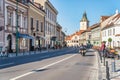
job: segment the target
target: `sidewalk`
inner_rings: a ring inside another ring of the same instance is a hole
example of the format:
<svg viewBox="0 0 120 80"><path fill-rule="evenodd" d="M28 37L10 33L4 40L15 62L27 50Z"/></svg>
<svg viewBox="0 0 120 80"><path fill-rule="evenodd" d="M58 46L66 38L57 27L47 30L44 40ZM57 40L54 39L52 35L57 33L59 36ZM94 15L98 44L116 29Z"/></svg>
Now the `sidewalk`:
<svg viewBox="0 0 120 80"><path fill-rule="evenodd" d="M58 49L47 49L49 50L36 51L31 51L18 53L16 56L16 53L9 53L7 54L3 53L5 54L1 53L0 54L0 58L7 58L14 57L23 56L35 54L39 54L49 52L57 50L60 50Z"/></svg>
<svg viewBox="0 0 120 80"><path fill-rule="evenodd" d="M101 57L100 59L99 52L97 52L98 56L98 58L99 62L98 60L99 66L99 80L120 80L120 60L109 58L105 58L105 59L104 61L104 57L103 56L101 60ZM108 68L106 68L106 61L108 61ZM113 62L115 62L115 68L114 67ZM107 73L108 69L109 67L109 74ZM107 79L107 76L110 78L111 79ZM105 62L105 66L104 67L104 62ZM115 71L113 70L115 69ZM107 74L108 74L109 75L107 75Z"/></svg>

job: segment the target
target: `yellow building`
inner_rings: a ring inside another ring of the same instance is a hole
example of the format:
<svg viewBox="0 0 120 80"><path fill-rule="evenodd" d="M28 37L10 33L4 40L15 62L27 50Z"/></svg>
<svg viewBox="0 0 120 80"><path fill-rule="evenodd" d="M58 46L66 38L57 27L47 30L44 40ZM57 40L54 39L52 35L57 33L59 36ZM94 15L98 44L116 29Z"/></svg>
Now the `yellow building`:
<svg viewBox="0 0 120 80"><path fill-rule="evenodd" d="M54 45L54 40L51 39L56 37L56 30L57 22L56 24L57 20L57 16L58 12L55 8L51 3L49 0L34 0L35 2L40 3L43 7L46 13L45 20L45 39L46 37L45 41L45 45L46 47L50 46L48 47L53 47Z"/></svg>
<svg viewBox="0 0 120 80"><path fill-rule="evenodd" d="M34 39L30 39L29 42L29 50L32 50L39 47L44 47L45 45L45 38L44 33L45 29L44 29L45 15L45 10L44 12L43 8L40 3L33 2L29 1L28 17L28 24L29 22L28 26L29 26L28 30L30 35L34 37Z"/></svg>

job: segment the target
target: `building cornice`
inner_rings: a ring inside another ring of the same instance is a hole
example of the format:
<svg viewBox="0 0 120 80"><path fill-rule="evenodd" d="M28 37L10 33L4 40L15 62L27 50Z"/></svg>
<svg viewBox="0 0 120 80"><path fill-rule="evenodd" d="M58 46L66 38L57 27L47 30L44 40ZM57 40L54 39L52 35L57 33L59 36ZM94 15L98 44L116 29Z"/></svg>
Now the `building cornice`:
<svg viewBox="0 0 120 80"><path fill-rule="evenodd" d="M45 16L46 15L45 12L41 11L40 9L33 4L31 3L29 3L29 8L33 10L39 14L42 14L40 15Z"/></svg>
<svg viewBox="0 0 120 80"><path fill-rule="evenodd" d="M49 0L48 0L45 2L57 15L58 13L58 12L55 8L51 3Z"/></svg>
<svg viewBox="0 0 120 80"><path fill-rule="evenodd" d="M25 8L29 8L29 6L20 2L18 2L19 3L18 6L21 6ZM10 2L14 2L12 3L17 4L17 2L18 1L14 0L7 0Z"/></svg>

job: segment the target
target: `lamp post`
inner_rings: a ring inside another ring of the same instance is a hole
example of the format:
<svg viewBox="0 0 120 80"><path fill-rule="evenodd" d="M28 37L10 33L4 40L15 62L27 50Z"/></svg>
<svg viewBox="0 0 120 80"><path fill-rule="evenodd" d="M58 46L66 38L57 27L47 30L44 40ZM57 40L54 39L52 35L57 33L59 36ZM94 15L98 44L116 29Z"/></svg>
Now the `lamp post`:
<svg viewBox="0 0 120 80"><path fill-rule="evenodd" d="M15 1L17 1L16 4L16 57L18 54L18 0Z"/></svg>

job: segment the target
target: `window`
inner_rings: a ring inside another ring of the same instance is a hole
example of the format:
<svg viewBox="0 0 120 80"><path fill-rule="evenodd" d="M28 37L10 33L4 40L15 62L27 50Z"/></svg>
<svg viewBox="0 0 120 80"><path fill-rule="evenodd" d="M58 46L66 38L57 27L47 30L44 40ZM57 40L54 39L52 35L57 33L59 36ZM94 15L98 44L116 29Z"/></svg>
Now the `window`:
<svg viewBox="0 0 120 80"><path fill-rule="evenodd" d="M109 29L108 31L108 37L109 35Z"/></svg>
<svg viewBox="0 0 120 80"><path fill-rule="evenodd" d="M112 30L110 28L110 37L112 34Z"/></svg>
<svg viewBox="0 0 120 80"><path fill-rule="evenodd" d="M3 0L0 0L0 11L2 11L2 3L1 5L2 1Z"/></svg>
<svg viewBox="0 0 120 80"><path fill-rule="evenodd" d="M3 0L0 0L0 13L2 11L3 7Z"/></svg>
<svg viewBox="0 0 120 80"><path fill-rule="evenodd" d="M113 41L113 47L115 47L115 41Z"/></svg>
<svg viewBox="0 0 120 80"><path fill-rule="evenodd" d="M34 3L34 0L31 1Z"/></svg>
<svg viewBox="0 0 120 80"><path fill-rule="evenodd" d="M43 31L43 22L40 23L40 28L42 29L40 29L42 33Z"/></svg>
<svg viewBox="0 0 120 80"><path fill-rule="evenodd" d="M77 39L77 36L75 36L75 39Z"/></svg>
<svg viewBox="0 0 120 80"><path fill-rule="evenodd" d="M115 35L115 29L113 29L113 35Z"/></svg>
<svg viewBox="0 0 120 80"><path fill-rule="evenodd" d="M106 30L105 32L105 37L106 35Z"/></svg>
<svg viewBox="0 0 120 80"><path fill-rule="evenodd" d="M116 41L118 42L118 47L120 47L120 41Z"/></svg>
<svg viewBox="0 0 120 80"><path fill-rule="evenodd" d="M13 14L9 12L8 11L7 17L8 15L7 22L8 20L8 25L12 26L13 24L12 25L13 18Z"/></svg>
<svg viewBox="0 0 120 80"><path fill-rule="evenodd" d="M31 18L31 30L33 30L33 18Z"/></svg>
<svg viewBox="0 0 120 80"><path fill-rule="evenodd" d="M22 16L18 15L18 27L22 26L21 25L21 17Z"/></svg>
<svg viewBox="0 0 120 80"><path fill-rule="evenodd" d="M27 18L25 17L23 17L23 27L27 29Z"/></svg>
<svg viewBox="0 0 120 80"><path fill-rule="evenodd" d="M39 31L39 22L40 21L36 20L36 31Z"/></svg>

